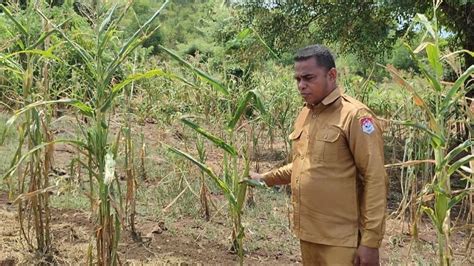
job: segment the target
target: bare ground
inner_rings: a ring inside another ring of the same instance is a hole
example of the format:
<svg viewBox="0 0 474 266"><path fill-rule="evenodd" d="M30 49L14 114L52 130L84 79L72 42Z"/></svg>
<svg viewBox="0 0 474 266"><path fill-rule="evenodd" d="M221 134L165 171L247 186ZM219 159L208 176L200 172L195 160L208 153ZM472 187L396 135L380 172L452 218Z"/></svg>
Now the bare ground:
<svg viewBox="0 0 474 266"><path fill-rule="evenodd" d="M184 218L173 224L167 225L162 221L151 218L139 217L137 224L137 230L141 235L141 241L134 240L129 232L124 231L119 248L120 260L127 265L150 265L166 263L203 264L238 264L237 256L229 251L222 241L216 242L208 240L204 237L197 239L189 234L189 230L197 230L201 229L195 226L194 220L190 218ZM87 250L91 242L91 234L93 230L93 225L87 212L75 210L61 210L55 209L52 213L52 225L53 245L56 249L54 253L54 261L61 265L65 264L74 265L86 263ZM39 261L24 243L19 235L20 231L17 213L14 206L7 199L7 195L2 193L0 203L0 219L3 223L0 227L0 265L21 264L29 264ZM291 255L280 252L273 253L259 250L246 254L245 262L251 264L277 264L286 265L298 263L300 259L297 254ZM223 230L219 232L225 236L226 231L220 223L215 223L216 230Z"/></svg>
<svg viewBox="0 0 474 266"><path fill-rule="evenodd" d="M204 237L195 237L202 225L197 224L193 218L182 218L171 224L166 224L155 217L138 217L137 230L141 236L141 241L134 240L127 231L123 232L122 240L119 247L120 261L127 265L188 264L218 264L233 265L238 264L237 256L231 253L225 245L228 232L225 226L218 221L208 222L222 237L218 241ZM87 251L92 239L93 226L88 212L76 210L68 210L54 209L52 217L52 230L54 251L54 261L61 265L72 265L85 264ZM381 250L382 263L395 265L400 264L436 263L436 236L428 224L422 224L420 230L420 242L416 244L407 233L402 233L402 222L395 220L388 220L386 235ZM19 226L16 208L8 202L6 193L2 193L0 203L0 219L3 223L0 227L0 265L30 264L40 260L34 256L19 235ZM298 246L293 245L289 253L287 248L281 250L271 251L261 248L245 253L245 264L272 265L288 265L301 263ZM468 239L464 232L458 232L453 235L452 242L455 255L455 265L471 265L466 256L465 249ZM275 232L272 240L275 246L287 244L279 239L288 238L289 232ZM250 237L245 241L259 241ZM471 263L473 258L471 249Z"/></svg>
<svg viewBox="0 0 474 266"><path fill-rule="evenodd" d="M197 217L181 216L171 222L162 220L158 216L149 215L137 217L136 227L141 236L141 241L135 240L124 230L119 248L120 259L123 264L130 265L181 264L238 264L237 256L228 251L228 227L217 218L208 222L196 222ZM52 229L55 263L62 265L71 265L86 264L87 249L93 242L93 221L88 212L77 209L67 209L57 208L52 211ZM420 241L416 243L412 241L407 229L407 223L392 219L387 221L386 234L381 250L381 259L383 264L436 264L436 234L427 222L420 225ZM300 264L301 260L299 253L298 241L292 237L289 230L268 229L263 233L257 234L251 224L246 226L246 243L250 247L245 256L245 264L283 265ZM30 249L20 237L20 229L16 209L9 201L6 193L0 191L0 265L30 264L40 262L37 256L31 253ZM161 146L162 142L182 147L187 147L185 137L179 127L164 129L148 123L140 127L135 127L134 135L143 133L148 152L146 159L150 165L159 166L165 164L165 159L153 151ZM459 230L451 236L456 265L471 265L474 260L472 249L466 250L469 239L466 230ZM259 161L252 164L262 172L268 170L285 162L281 152L283 146L280 142L273 150L260 150ZM60 144L55 146L55 167L59 169L67 169L69 163L78 152L69 145ZM220 155L210 150L209 157L210 165L216 167L221 159ZM158 174L150 172L147 188L160 182L161 178ZM276 206L272 211L287 216L286 209ZM74 134L76 133L58 130L57 134ZM257 218L252 222L259 221L265 224L265 217ZM211 229L217 237L206 236ZM395 206L397 202L390 202ZM113 131L118 129L116 125Z"/></svg>

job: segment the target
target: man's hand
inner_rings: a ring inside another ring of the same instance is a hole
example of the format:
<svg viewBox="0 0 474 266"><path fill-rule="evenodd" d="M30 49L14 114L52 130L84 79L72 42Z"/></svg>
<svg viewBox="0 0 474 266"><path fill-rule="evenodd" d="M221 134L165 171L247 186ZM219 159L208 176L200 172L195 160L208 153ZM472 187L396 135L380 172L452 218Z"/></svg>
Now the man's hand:
<svg viewBox="0 0 474 266"><path fill-rule="evenodd" d="M263 175L258 173L253 172L249 172L249 175L251 179L258 181L263 181L262 178L263 180Z"/></svg>
<svg viewBox="0 0 474 266"><path fill-rule="evenodd" d="M356 253L356 255L354 261L354 265L359 266L357 265L365 266L365 265L369 266L375 265L379 265L379 252L378 248L371 248L364 246L360 245Z"/></svg>
<svg viewBox="0 0 474 266"><path fill-rule="evenodd" d="M261 174L256 173L252 172L249 172L249 178L247 178L239 182L240 183L245 183L250 186L255 187L261 188L265 188L267 187L265 181L263 181L263 175Z"/></svg>
<svg viewBox="0 0 474 266"><path fill-rule="evenodd" d="M251 187L265 188L267 187L265 182L263 179L263 175L258 173L250 172L249 173L249 178L247 179L242 180L241 182L245 183L248 185L253 186Z"/></svg>

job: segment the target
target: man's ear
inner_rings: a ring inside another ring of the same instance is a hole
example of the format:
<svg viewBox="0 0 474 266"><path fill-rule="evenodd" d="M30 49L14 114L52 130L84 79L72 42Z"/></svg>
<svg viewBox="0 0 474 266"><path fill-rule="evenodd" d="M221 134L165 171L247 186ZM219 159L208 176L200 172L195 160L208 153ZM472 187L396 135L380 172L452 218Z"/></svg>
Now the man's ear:
<svg viewBox="0 0 474 266"><path fill-rule="evenodd" d="M336 68L332 67L334 68L331 68L328 72L328 73L330 80L335 82L337 78L337 72Z"/></svg>

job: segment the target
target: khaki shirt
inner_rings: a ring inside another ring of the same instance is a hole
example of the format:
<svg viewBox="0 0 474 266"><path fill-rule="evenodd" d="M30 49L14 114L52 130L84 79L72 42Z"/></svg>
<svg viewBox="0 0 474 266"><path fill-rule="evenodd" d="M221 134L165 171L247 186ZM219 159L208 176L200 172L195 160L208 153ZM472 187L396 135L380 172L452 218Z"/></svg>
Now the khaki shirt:
<svg viewBox="0 0 474 266"><path fill-rule="evenodd" d="M334 246L357 247L359 243L368 247L379 248L383 237L386 205L388 179L384 167L383 141L381 127L367 107L351 97L343 95L337 87L319 104L311 108L305 106L296 119L294 130L289 136L293 145L293 156L292 163L265 174L263 179L269 186L274 185L291 183L294 220L293 229L296 236L305 241Z"/></svg>

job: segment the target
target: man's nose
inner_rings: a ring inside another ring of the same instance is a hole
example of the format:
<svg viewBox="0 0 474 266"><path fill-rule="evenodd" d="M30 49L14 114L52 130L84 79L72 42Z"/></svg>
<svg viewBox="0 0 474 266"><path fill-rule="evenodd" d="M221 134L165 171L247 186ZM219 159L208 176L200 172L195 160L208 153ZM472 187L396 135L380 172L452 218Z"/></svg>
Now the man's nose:
<svg viewBox="0 0 474 266"><path fill-rule="evenodd" d="M301 80L302 81L298 81L297 86L298 86L298 90L301 91L305 90L306 88L306 84L305 82Z"/></svg>

